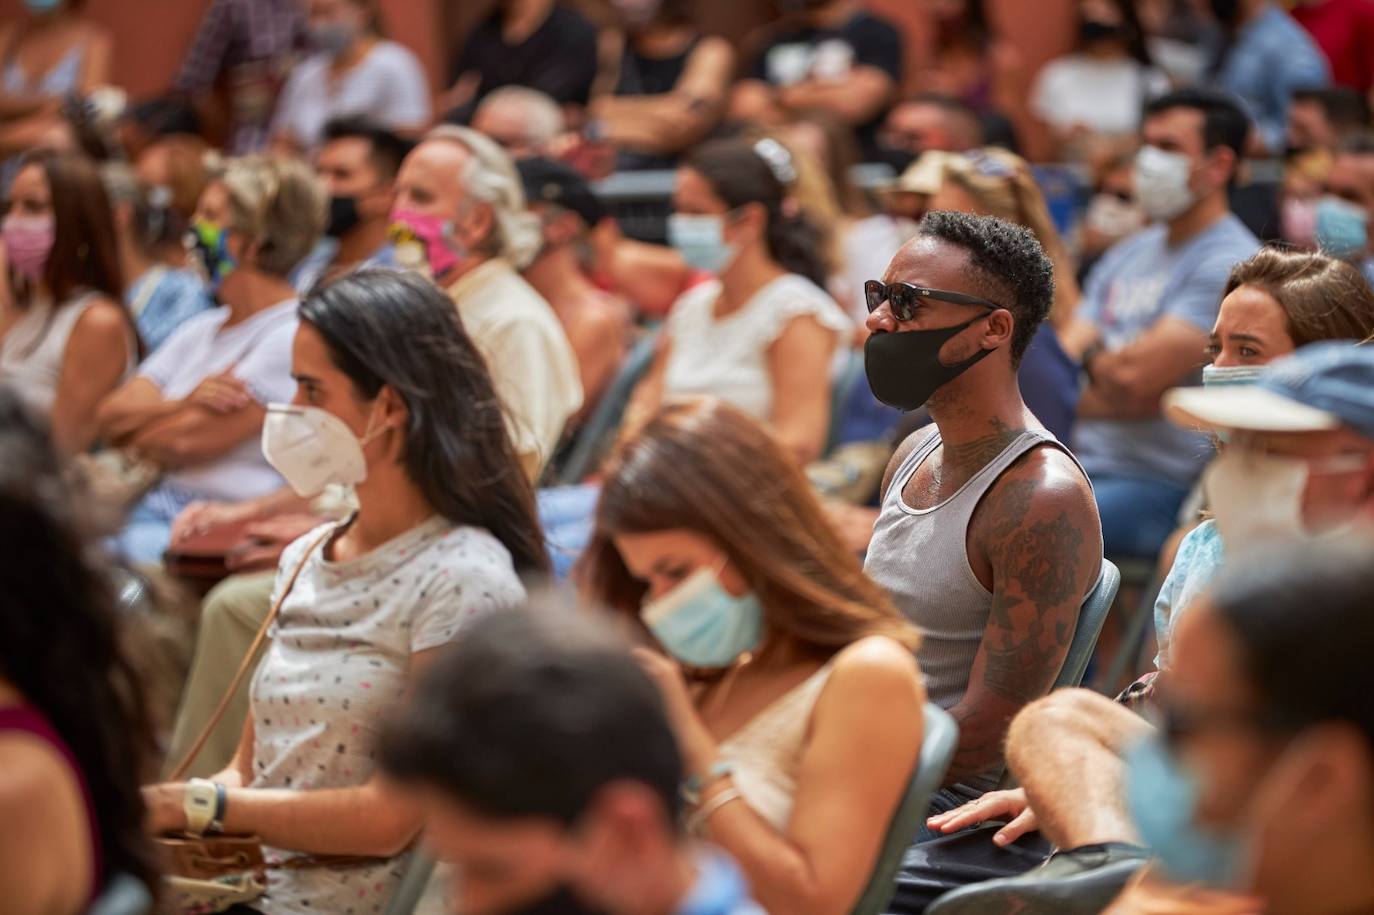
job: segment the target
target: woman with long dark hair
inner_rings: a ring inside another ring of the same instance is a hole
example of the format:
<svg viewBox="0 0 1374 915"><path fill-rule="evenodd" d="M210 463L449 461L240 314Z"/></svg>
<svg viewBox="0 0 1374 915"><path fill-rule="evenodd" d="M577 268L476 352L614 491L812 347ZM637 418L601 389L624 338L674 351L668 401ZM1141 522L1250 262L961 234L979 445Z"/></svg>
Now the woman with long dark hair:
<svg viewBox="0 0 1374 915"><path fill-rule="evenodd" d="M96 166L90 160L71 154L38 153L25 158L9 190L9 209L0 228L0 383L12 385L27 408L48 420L58 451L68 454L84 451L97 437L97 406L130 372L138 355L138 341L133 323L122 303L123 284L111 207Z"/></svg>
<svg viewBox="0 0 1374 915"><path fill-rule="evenodd" d="M836 348L846 342L853 325L823 287L827 279L818 231L789 193L798 173L790 153L776 139L710 141L693 152L678 171L668 238L691 266L714 276L682 294L672 308L658 356L631 404L631 421L652 415L665 396L697 394L717 396L767 424L802 463L819 456L829 428L830 366Z"/></svg>
<svg viewBox="0 0 1374 915"><path fill-rule="evenodd" d="M155 749L136 673L120 650L112 588L75 532L64 486L55 469L61 464L48 440L12 390L0 387L0 657L0 835L0 887L4 887L4 911L16 915L74 915L87 909L108 878L120 873L135 876L151 887L156 876L152 849L142 830L143 807L138 788L140 768Z"/></svg>
<svg viewBox="0 0 1374 915"><path fill-rule="evenodd" d="M279 569L274 598L281 601L272 642L252 681L249 714L235 759L213 778L146 788L150 829L205 831L210 822L188 820L184 801L203 795L215 801L214 824L227 832L261 835L270 864L316 855L358 856L369 860L351 867L272 868L266 896L252 905L267 915L303 910L330 912L383 905L399 880L403 854L418 833L419 816L387 793L376 774L375 735L419 670L477 614L498 611L524 599L520 573L541 573L547 564L531 491L509 438L502 409L485 365L443 291L416 275L370 269L345 276L314 290L301 305L291 367L299 387L292 405L270 405L263 434L263 453L301 497L309 497L331 484L354 488L358 510L346 520L323 526L287 547Z"/></svg>
<svg viewBox="0 0 1374 915"><path fill-rule="evenodd" d="M911 776L921 742L923 689L913 651L920 638L830 526L802 471L763 427L736 409L715 400L698 398L670 403L619 449L608 466L592 539L577 572L586 595L627 617L667 655L643 651L640 658L663 691L695 797L688 823L737 859L763 909L797 915L850 911L874 866L885 830Z"/></svg>

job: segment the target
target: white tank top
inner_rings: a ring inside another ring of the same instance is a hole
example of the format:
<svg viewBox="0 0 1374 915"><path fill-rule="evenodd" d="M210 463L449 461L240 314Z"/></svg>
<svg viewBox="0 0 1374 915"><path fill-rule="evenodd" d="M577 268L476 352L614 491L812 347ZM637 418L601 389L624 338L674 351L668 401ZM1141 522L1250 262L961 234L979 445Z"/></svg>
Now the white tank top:
<svg viewBox="0 0 1374 915"><path fill-rule="evenodd" d="M58 384L69 339L77 322L96 299L96 293L86 292L77 295L61 306L54 308L50 303L36 302L24 312L0 341L0 383L13 389L26 407L35 414L44 417L50 416L56 398ZM128 371L133 368L134 350L131 344Z"/></svg>

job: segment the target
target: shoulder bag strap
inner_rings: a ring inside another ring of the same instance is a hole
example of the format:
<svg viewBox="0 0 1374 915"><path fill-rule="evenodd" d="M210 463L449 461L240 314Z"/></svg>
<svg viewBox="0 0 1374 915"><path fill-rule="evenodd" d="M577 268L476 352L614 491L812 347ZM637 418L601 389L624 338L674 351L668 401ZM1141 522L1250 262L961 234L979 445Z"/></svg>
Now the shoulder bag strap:
<svg viewBox="0 0 1374 915"><path fill-rule="evenodd" d="M230 703L253 664L254 657L266 638L268 632L278 615L284 602L314 551L323 545L336 529L335 524L331 526L308 547L263 621L251 645L242 660L237 671L214 712L185 756L168 777L168 781L181 781L223 717Z"/></svg>

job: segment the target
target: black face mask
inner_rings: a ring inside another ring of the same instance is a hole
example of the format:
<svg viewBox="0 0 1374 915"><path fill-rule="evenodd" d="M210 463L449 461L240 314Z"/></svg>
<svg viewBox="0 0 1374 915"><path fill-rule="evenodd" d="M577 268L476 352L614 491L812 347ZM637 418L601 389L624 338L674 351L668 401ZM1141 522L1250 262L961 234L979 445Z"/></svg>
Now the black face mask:
<svg viewBox="0 0 1374 915"><path fill-rule="evenodd" d="M328 219L325 234L333 238L339 238L346 234L360 222L360 216L357 206L357 198L352 196L334 196L330 199Z"/></svg>
<svg viewBox="0 0 1374 915"><path fill-rule="evenodd" d="M505 915L605 915L602 911L586 905L579 900L566 885L558 885L544 896L529 903L506 910Z"/></svg>
<svg viewBox="0 0 1374 915"><path fill-rule="evenodd" d="M903 411L910 412L923 406L935 392L994 351L984 350L956 364L946 365L940 362L939 353L944 344L987 315L985 314L948 328L871 334L865 344L865 371L872 391L879 401Z"/></svg>
<svg viewBox="0 0 1374 915"><path fill-rule="evenodd" d="M1111 40L1117 40L1123 37L1125 29L1118 24L1093 20L1086 20L1080 23L1079 32L1080 41L1087 44Z"/></svg>
<svg viewBox="0 0 1374 915"><path fill-rule="evenodd" d="M1210 6L1214 15L1220 23L1229 28L1235 25L1240 13L1241 0L1210 0Z"/></svg>
<svg viewBox="0 0 1374 915"><path fill-rule="evenodd" d="M880 144L876 151L877 161L884 162L891 166L896 174L900 176L919 156L920 152L913 152L907 149L889 146L885 144Z"/></svg>

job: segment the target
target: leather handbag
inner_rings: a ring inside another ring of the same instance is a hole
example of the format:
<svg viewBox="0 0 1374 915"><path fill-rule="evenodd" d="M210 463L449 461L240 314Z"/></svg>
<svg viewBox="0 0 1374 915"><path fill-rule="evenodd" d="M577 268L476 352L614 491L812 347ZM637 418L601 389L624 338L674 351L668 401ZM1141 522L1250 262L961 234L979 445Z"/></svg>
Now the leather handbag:
<svg viewBox="0 0 1374 915"><path fill-rule="evenodd" d="M378 859L355 856L300 856L269 865L263 855L261 839L255 835L194 835L182 833L156 837L164 875L158 910L159 915L209 915L257 898L265 892L267 870L274 868L293 870L327 867L348 867L376 863ZM308 547L267 614L216 709L190 748L168 777L171 782L181 780L219 722L250 669L253 660L310 557L335 530L331 525Z"/></svg>

